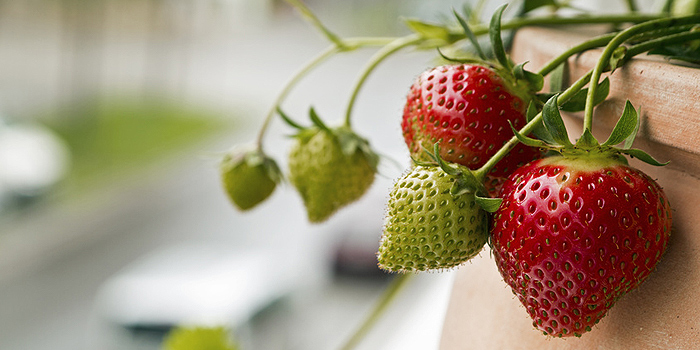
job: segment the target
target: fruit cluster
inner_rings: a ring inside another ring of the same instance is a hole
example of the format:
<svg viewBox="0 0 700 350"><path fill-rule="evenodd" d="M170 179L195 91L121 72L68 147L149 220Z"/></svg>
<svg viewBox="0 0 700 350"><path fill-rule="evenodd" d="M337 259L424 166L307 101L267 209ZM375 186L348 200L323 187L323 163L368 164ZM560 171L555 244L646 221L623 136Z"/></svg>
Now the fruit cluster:
<svg viewBox="0 0 700 350"><path fill-rule="evenodd" d="M652 51L677 52L677 45L700 39L700 33L693 29L700 21L700 15L680 17L659 16L652 18L635 15L605 18L610 23L632 23L625 29L596 37L568 50L534 74L513 63L506 53L501 36L501 17L506 6L497 9L486 32L479 32L455 11L460 30L414 21L408 23L415 34L386 42L362 74L350 103L344 126L330 128L310 109L311 127L300 126L275 105L263 128L256 148L225 157L222 167L224 185L236 206L245 211L268 197L283 175L272 159L263 153L260 141L273 113L298 130L289 158L289 179L300 194L311 222L322 222L341 208L360 198L372 184L379 160L369 143L350 128L350 112L360 86L379 62L402 48L427 46L453 49L465 40L479 58L452 59L439 52L446 63L420 73L408 91L400 127L413 164L390 190L384 227L377 255L379 267L389 272L439 271L458 267L488 247L503 278L525 307L535 327L550 336L581 336L603 318L616 301L643 282L655 268L666 250L671 232L671 207L660 185L642 172L628 165L627 155L657 166L663 165L641 150L631 148L641 120L629 101L607 140L601 143L591 134L593 109L608 96L609 79L600 80L602 72L612 72L637 54ZM544 76L564 69L568 58L590 48L603 48L597 66L571 85L562 84L561 74L549 78L554 91L542 92ZM324 28L307 8L302 9L335 45L301 72L306 72L332 54L378 43L339 38ZM572 144L559 111L584 111L584 132ZM488 58L475 36L489 34L492 54ZM556 22L584 24L603 20L583 18ZM508 22L511 29L537 20Z"/></svg>

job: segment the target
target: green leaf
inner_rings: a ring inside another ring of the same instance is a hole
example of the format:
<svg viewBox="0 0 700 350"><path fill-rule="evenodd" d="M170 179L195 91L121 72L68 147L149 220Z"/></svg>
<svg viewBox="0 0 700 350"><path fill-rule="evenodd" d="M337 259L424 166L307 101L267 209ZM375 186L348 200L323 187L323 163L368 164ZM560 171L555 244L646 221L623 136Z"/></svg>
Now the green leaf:
<svg viewBox="0 0 700 350"><path fill-rule="evenodd" d="M599 142L597 140L592 134L590 130L591 129L585 129L578 141L577 140L576 146L577 146L583 149L591 149L600 146Z"/></svg>
<svg viewBox="0 0 700 350"><path fill-rule="evenodd" d="M475 198L476 203L484 210L487 212L492 213L496 212L500 206L502 202L502 198L494 198L482 197L477 195Z"/></svg>
<svg viewBox="0 0 700 350"><path fill-rule="evenodd" d="M461 16L453 9L453 12L459 23L462 28L467 36L478 55L482 60L488 60L482 49L476 37L470 28L465 19Z"/></svg>
<svg viewBox="0 0 700 350"><path fill-rule="evenodd" d="M501 21L502 15L506 8L508 4L504 4L496 10L494 14L491 19L489 30L489 34L491 42L494 55L499 63L505 68L509 70L512 70L512 65L506 54L501 35Z"/></svg>
<svg viewBox="0 0 700 350"><path fill-rule="evenodd" d="M417 19L406 19L405 22L410 30L424 38L429 39L437 39L443 41L450 42L450 31L446 28L442 26L428 23L421 21Z"/></svg>
<svg viewBox="0 0 700 350"><path fill-rule="evenodd" d="M513 68L513 72L516 79L519 79L527 81L533 91L538 91L542 89L544 85L544 77L540 74L535 73L528 71L524 69L524 65L528 63L527 61L518 65Z"/></svg>
<svg viewBox="0 0 700 350"><path fill-rule="evenodd" d="M627 51L627 47L623 46L620 46L614 50L609 60L609 68L611 72L614 72L615 70L623 65L625 60Z"/></svg>
<svg viewBox="0 0 700 350"><path fill-rule="evenodd" d="M555 1L553 0L525 0L523 3L523 7L521 13L525 14L534 10L541 7L548 6L555 6L557 5Z"/></svg>
<svg viewBox="0 0 700 350"><path fill-rule="evenodd" d="M606 141L601 145L606 146L614 146L626 140L634 132L637 127L638 121L638 115L631 103L627 100L622 115Z"/></svg>
<svg viewBox="0 0 700 350"><path fill-rule="evenodd" d="M621 150L621 152L630 156L634 158L636 158L648 164L656 166L663 166L667 164L668 164L668 162L662 163L659 162L651 156L645 152L639 149L627 149L625 150Z"/></svg>
<svg viewBox="0 0 700 350"><path fill-rule="evenodd" d="M587 88L579 91L572 97L561 106L561 110L568 112L577 112L585 110L586 99L588 92ZM607 97L609 93L610 89L610 80L606 77L603 81L599 83L594 98L594 106L595 106L603 102Z"/></svg>
<svg viewBox="0 0 700 350"><path fill-rule="evenodd" d="M572 145L569 139L568 134L558 107L558 95L555 95L545 103L542 113L543 115L543 122L545 127L551 136L555 144L563 146L567 146Z"/></svg>

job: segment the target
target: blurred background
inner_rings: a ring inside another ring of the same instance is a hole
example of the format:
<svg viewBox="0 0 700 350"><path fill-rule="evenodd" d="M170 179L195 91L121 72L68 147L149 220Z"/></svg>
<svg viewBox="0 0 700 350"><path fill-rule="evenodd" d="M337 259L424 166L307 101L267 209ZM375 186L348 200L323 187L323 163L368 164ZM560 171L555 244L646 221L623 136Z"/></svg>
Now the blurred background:
<svg viewBox="0 0 700 350"><path fill-rule="evenodd" d="M239 213L229 204L219 184L217 161L230 146L252 141L276 95L295 71L327 46L327 42L282 0L0 0L0 350L159 349L163 334L178 324L221 325L231 329L244 349L327 349L337 347L359 324L391 277L377 270L374 255L380 238L386 197L393 180L410 163L399 129L403 100L414 77L430 66L435 53L408 51L387 61L370 77L355 107L354 126L381 152L399 163L386 162L368 196L322 225L308 225L299 197L289 185L280 187L268 201L248 214ZM452 277L451 273L418 275L360 349L436 349ZM308 0L308 4L331 30L342 36L406 35L399 17L419 17L427 21L444 19L464 1L375 0ZM299 84L284 105L287 113L302 121L312 104L326 121L340 123L356 75L373 50L363 50L332 59ZM275 121L265 148L284 168L291 130Z"/></svg>

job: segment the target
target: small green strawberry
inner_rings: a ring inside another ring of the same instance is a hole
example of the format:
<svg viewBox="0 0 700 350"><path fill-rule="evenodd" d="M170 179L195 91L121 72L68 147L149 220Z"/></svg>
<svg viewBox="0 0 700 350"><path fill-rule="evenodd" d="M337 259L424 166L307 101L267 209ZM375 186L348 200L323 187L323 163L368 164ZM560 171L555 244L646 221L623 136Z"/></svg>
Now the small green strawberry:
<svg viewBox="0 0 700 350"><path fill-rule="evenodd" d="M214 327L210 328L198 327L191 328L179 327L174 329L168 334L163 343L163 350L236 350L240 348L230 340L226 330L222 327Z"/></svg>
<svg viewBox="0 0 700 350"><path fill-rule="evenodd" d="M223 158L220 164L220 173L222 184L232 203L241 210L248 210L254 207L271 195L275 188L282 178L281 172L274 160L270 158L257 148L252 150L234 150L226 154Z"/></svg>
<svg viewBox="0 0 700 350"><path fill-rule="evenodd" d="M356 134L347 125L331 129L322 122L312 108L310 113L314 126L307 128L301 128L300 132L295 136L296 142L291 149L289 157L289 179L301 196L307 211L309 221L316 223L325 221L339 209L357 200L366 192L373 182L378 160L377 156L371 149L367 141Z"/></svg>
<svg viewBox="0 0 700 350"><path fill-rule="evenodd" d="M478 196L485 191L483 184L473 176L469 169L459 164L447 164L437 158L439 164L418 164L397 182L390 194L384 230L378 254L379 268L393 272L439 270L457 266L477 255L486 243L488 235L488 214L481 206L487 207L491 200Z"/></svg>

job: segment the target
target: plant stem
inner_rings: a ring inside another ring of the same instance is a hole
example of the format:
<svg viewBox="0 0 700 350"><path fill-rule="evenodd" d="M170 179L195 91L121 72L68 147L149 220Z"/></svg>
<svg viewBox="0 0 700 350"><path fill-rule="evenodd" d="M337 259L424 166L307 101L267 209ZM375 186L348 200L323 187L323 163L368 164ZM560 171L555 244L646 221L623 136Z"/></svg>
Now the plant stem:
<svg viewBox="0 0 700 350"><path fill-rule="evenodd" d="M569 49L560 55L553 59L548 62L545 66L540 69L538 73L545 76L555 69L569 58L574 55L590 49L601 47L607 44L618 33L610 33L588 40Z"/></svg>
<svg viewBox="0 0 700 350"><path fill-rule="evenodd" d="M351 117L353 108L360 91L366 80L374 69L384 60L396 52L406 47L420 43L427 40L416 34L406 36L397 38L393 41L385 46L374 54L366 64L354 86L346 111L344 126L351 127Z"/></svg>
<svg viewBox="0 0 700 350"><path fill-rule="evenodd" d="M633 13L638 11L638 8L635 1L633 0L626 0L625 2L627 6L629 12Z"/></svg>
<svg viewBox="0 0 700 350"><path fill-rule="evenodd" d="M291 78L285 85L275 100L267 115L259 132L256 143L258 149L262 151L262 143L266 132L275 114L277 109L288 95L296 84L306 75L319 65L334 55L341 52L352 50L368 46L381 46L393 41L395 38L352 38L344 39L344 43L343 48L333 44L308 62L298 71Z"/></svg>
<svg viewBox="0 0 700 350"><path fill-rule="evenodd" d="M306 20L310 23L322 33L326 36L326 38L337 45L337 46L342 48L345 44L342 39L328 29L308 7L300 0L284 0L288 3L293 7L299 11Z"/></svg>
<svg viewBox="0 0 700 350"><path fill-rule="evenodd" d="M677 33L663 37L654 39L638 44L629 47L625 55L624 61L626 61L637 55L651 50L655 48L674 44L685 43L692 40L700 39L700 31L688 31L690 32Z"/></svg>
<svg viewBox="0 0 700 350"><path fill-rule="evenodd" d="M607 69L614 51L626 41L636 35L644 32L688 24L700 23L700 14L691 16L676 18L664 18L650 21L635 25L617 34L608 44L603 51L596 65L593 69L585 106L584 117L584 130L591 130L595 96L599 80L603 71Z"/></svg>
<svg viewBox="0 0 700 350"><path fill-rule="evenodd" d="M501 159L505 157L508 153L519 141L514 135L510 140L503 145L483 166L473 172L476 178L480 181L484 179L486 175ZM559 106L566 102L585 86L590 80L591 73L590 71L580 78L573 84L559 95L557 101ZM524 135L531 133L536 126L542 119L542 112L540 112L518 132Z"/></svg>
<svg viewBox="0 0 700 350"><path fill-rule="evenodd" d="M404 273L395 277L384 291L377 303L364 321L360 326L345 343L340 349L345 350L353 349L364 337L379 319L391 303L407 283L414 275L408 273Z"/></svg>

